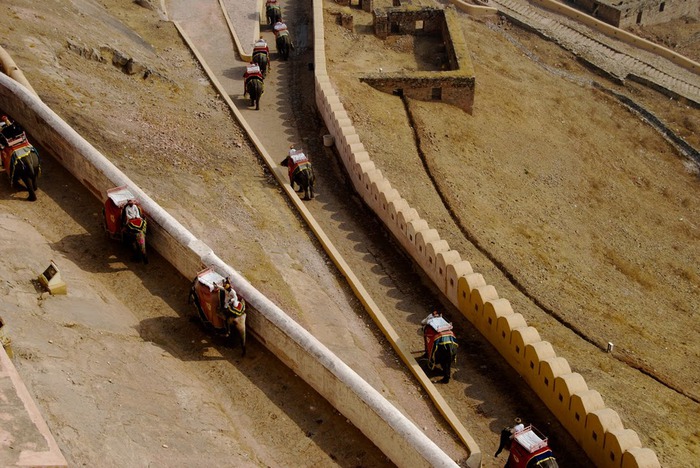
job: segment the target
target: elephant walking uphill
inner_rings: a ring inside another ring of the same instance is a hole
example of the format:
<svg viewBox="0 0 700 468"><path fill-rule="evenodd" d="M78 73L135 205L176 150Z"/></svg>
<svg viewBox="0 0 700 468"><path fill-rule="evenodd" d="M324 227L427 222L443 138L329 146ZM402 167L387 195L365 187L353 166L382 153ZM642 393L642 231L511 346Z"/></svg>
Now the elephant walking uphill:
<svg viewBox="0 0 700 468"><path fill-rule="evenodd" d="M16 146L8 156L6 169L10 179L11 186L14 188L26 189L29 193L28 200L33 201L37 200L36 192L38 188L37 179L40 174L41 170L40 162L38 152L33 146L27 143L27 144L18 148Z"/></svg>
<svg viewBox="0 0 700 468"><path fill-rule="evenodd" d="M2 167L9 176L11 187L15 188L26 189L29 193L28 201L36 201L37 179L41 171L39 155L35 147L29 143L25 131L18 123L10 121L8 117L3 116L3 124L0 134L0 156L2 160Z"/></svg>
<svg viewBox="0 0 700 468"><path fill-rule="evenodd" d="M279 56L282 60L288 60L290 53L290 51L294 49L294 46L286 24L280 21L273 25L273 31L275 35L277 52Z"/></svg>
<svg viewBox="0 0 700 468"><path fill-rule="evenodd" d="M244 78L244 96L249 95L251 101L249 105L254 106L256 110L259 110L260 99L264 91L264 79L260 68L256 63L252 63L247 66L246 71L243 76Z"/></svg>
<svg viewBox="0 0 700 468"><path fill-rule="evenodd" d="M209 268L199 272L192 285L189 297L189 302L194 304L197 315L207 329L212 330L219 335L228 338L235 329L241 341L242 355L246 355L246 301L238 295L231 285L231 281Z"/></svg>
<svg viewBox="0 0 700 468"><path fill-rule="evenodd" d="M267 76L268 71L272 69L271 68L269 57L269 48L266 42L262 36L254 43L252 58L252 62L258 65L264 77Z"/></svg>
<svg viewBox="0 0 700 468"><path fill-rule="evenodd" d="M263 76L266 76L270 68L269 61L269 55L264 52L254 52L252 59L255 64L259 67Z"/></svg>
<svg viewBox="0 0 700 468"><path fill-rule="evenodd" d="M315 177L312 165L307 156L301 150L297 150L291 147L288 156L279 164L288 168L288 172L290 183L293 189L295 183L300 187L300 191L304 193L304 200L310 200L314 198L314 189Z"/></svg>
<svg viewBox="0 0 700 468"><path fill-rule="evenodd" d="M452 324L443 318L436 310L422 321L425 347L429 370L433 370L438 366L442 369L443 377L440 383L449 383L451 376L451 365L456 359L456 349L458 345L452 328Z"/></svg>
<svg viewBox="0 0 700 468"><path fill-rule="evenodd" d="M266 14L267 24L273 25L281 20L282 13L281 11L281 7L277 4L277 0L268 0L266 3Z"/></svg>

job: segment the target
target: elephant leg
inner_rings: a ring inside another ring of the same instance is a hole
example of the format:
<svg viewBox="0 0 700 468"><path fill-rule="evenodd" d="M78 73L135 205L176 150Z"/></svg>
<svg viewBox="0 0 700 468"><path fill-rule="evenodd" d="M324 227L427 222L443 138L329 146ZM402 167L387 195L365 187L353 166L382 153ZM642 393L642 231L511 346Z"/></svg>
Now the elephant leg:
<svg viewBox="0 0 700 468"><path fill-rule="evenodd" d="M305 196L304 199L307 200L311 200L312 197L311 186L307 176L307 180L304 189Z"/></svg>
<svg viewBox="0 0 700 468"><path fill-rule="evenodd" d="M443 377L440 381L440 383L449 383L450 379L451 369L451 361L448 357L443 364Z"/></svg>
<svg viewBox="0 0 700 468"><path fill-rule="evenodd" d="M140 260L140 252L138 242L135 236L132 236L131 242L130 243L132 254L132 261L139 262Z"/></svg>
<svg viewBox="0 0 700 468"><path fill-rule="evenodd" d="M141 236L139 240L139 250L141 258L144 264L148 264L148 258L146 248L145 235L141 235Z"/></svg>
<svg viewBox="0 0 700 468"><path fill-rule="evenodd" d="M31 201L36 201L37 197L34 189L34 185L32 184L32 180L28 178L25 178L24 183L29 193L28 200Z"/></svg>
<svg viewBox="0 0 700 468"><path fill-rule="evenodd" d="M32 182L32 178L33 174L30 173L28 166L26 166L23 162L21 166L17 168L22 171L20 177L21 181L25 188L29 193L28 201L35 201L37 198L34 190L34 186Z"/></svg>
<svg viewBox="0 0 700 468"><path fill-rule="evenodd" d="M441 366L443 370L443 377L440 383L449 383L451 376L451 367L454 357L453 353L453 349L449 348L444 348L443 353Z"/></svg>
<svg viewBox="0 0 700 468"><path fill-rule="evenodd" d="M245 357L246 353L246 328L245 324L246 320L246 313L240 316L235 318L228 318L229 322L233 322L233 324L239 336L241 342L242 352L242 356Z"/></svg>

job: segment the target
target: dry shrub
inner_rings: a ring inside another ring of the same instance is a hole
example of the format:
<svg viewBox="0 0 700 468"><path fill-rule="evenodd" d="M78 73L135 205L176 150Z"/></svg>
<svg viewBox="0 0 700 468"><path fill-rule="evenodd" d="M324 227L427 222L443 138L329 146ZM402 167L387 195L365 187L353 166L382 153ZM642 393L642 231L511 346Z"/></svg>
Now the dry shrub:
<svg viewBox="0 0 700 468"><path fill-rule="evenodd" d="M613 369L613 366L611 361L606 359L603 359L599 361L598 366L603 372L608 373L612 373Z"/></svg>
<svg viewBox="0 0 700 468"><path fill-rule="evenodd" d="M689 117L691 116L685 115L682 120L683 126L687 129L690 134L696 134L700 133L700 129L694 120Z"/></svg>
<svg viewBox="0 0 700 468"><path fill-rule="evenodd" d="M671 264L671 270L680 278L690 283L695 285L696 287L700 287L700 275L693 269L689 265L685 265Z"/></svg>
<svg viewBox="0 0 700 468"><path fill-rule="evenodd" d="M621 273L633 281L637 283L646 289L652 289L655 282L652 277L647 274L637 266L629 262L615 251L607 248L604 253L605 259L616 269Z"/></svg>
<svg viewBox="0 0 700 468"><path fill-rule="evenodd" d="M523 224L516 226L515 231L516 232L520 234L524 238L529 240L533 238L533 232L529 229L527 225L521 225Z"/></svg>

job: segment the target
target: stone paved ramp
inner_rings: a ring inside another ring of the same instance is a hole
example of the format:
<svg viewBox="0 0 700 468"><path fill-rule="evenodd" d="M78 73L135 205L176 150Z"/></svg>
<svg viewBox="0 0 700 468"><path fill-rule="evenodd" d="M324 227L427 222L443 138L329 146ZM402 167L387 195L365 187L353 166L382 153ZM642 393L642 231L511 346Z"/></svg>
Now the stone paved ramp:
<svg viewBox="0 0 700 468"><path fill-rule="evenodd" d="M534 30L543 36L555 42L615 79L622 81L626 79L634 80L677 98L683 98L700 105L700 76L664 58L612 38L589 28L569 18L534 6L523 0L491 0L488 5L496 8L513 22Z"/></svg>
<svg viewBox="0 0 700 468"><path fill-rule="evenodd" d="M260 28L260 14L263 2L260 0L219 0L222 6L227 12L231 26L238 40L241 55L252 55L253 41L258 37Z"/></svg>
<svg viewBox="0 0 700 468"><path fill-rule="evenodd" d="M4 350L0 345L0 422L0 466L5 467L22 466L45 467L66 467L67 464L38 409L20 378L14 366Z"/></svg>

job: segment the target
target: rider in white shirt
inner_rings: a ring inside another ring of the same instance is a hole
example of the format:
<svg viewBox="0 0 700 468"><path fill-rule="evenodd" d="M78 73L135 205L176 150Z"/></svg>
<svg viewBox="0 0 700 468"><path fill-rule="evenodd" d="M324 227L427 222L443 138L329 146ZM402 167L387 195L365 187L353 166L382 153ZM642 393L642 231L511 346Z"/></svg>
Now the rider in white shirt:
<svg viewBox="0 0 700 468"><path fill-rule="evenodd" d="M135 199L130 199L127 203L124 208L124 222L127 222L132 219L137 218L142 218L142 214L140 208L135 203Z"/></svg>

